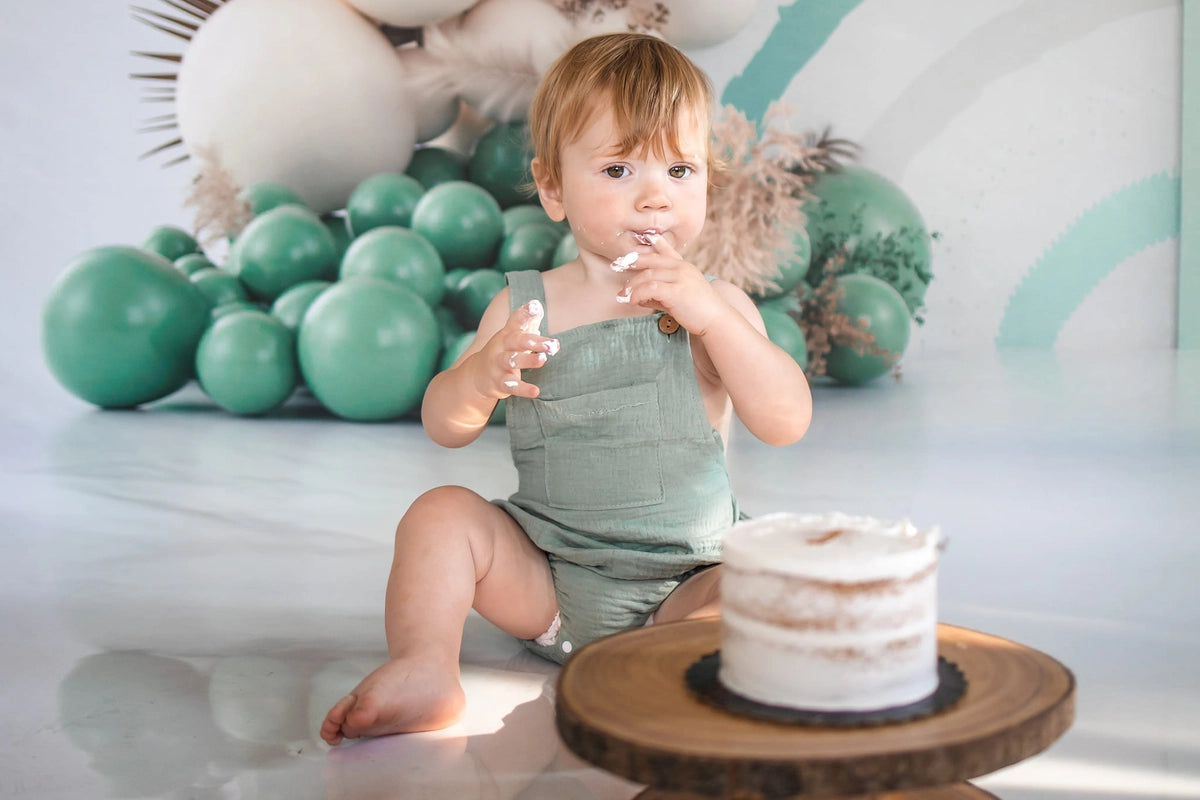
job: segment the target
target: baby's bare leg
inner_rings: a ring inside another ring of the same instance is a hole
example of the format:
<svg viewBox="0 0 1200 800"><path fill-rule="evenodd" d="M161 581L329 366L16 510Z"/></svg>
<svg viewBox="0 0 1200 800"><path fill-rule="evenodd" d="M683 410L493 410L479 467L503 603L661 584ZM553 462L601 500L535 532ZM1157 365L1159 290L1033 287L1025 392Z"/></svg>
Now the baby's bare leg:
<svg viewBox="0 0 1200 800"><path fill-rule="evenodd" d="M333 745L346 738L442 728L454 723L461 716L465 701L459 681L459 653L464 623L471 607L505 631L521 638L535 638L548 628L558 607L547 560L508 514L475 493L461 487L447 486L429 491L414 502L397 527L394 558L385 597L385 629L390 659L329 710L321 730L322 739Z"/></svg>
<svg viewBox="0 0 1200 800"><path fill-rule="evenodd" d="M668 596L654 613L654 624L681 620L720 616L720 594L719 587L721 566L717 565L694 575L681 584Z"/></svg>

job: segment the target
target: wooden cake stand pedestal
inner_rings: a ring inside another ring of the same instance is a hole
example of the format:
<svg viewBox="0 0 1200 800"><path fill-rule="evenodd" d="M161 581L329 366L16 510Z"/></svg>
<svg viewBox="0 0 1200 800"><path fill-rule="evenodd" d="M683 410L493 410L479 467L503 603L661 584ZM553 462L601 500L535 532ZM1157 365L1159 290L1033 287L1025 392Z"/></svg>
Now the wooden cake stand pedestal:
<svg viewBox="0 0 1200 800"><path fill-rule="evenodd" d="M612 773L649 786L637 800L680 800L715 797L736 800L831 797L888 800L966 800L995 797L966 782L1044 751L1073 722L1075 681L1071 672L1053 658L1017 643L960 627L939 625L939 654L959 667L968 682L964 696L953 706L926 718L874 727L842 728L784 724L737 715L701 701L687 686L684 674L695 661L719 648L719 620L697 620L636 629L589 644L569 660L559 676L556 707L557 728L565 744L580 757Z"/></svg>

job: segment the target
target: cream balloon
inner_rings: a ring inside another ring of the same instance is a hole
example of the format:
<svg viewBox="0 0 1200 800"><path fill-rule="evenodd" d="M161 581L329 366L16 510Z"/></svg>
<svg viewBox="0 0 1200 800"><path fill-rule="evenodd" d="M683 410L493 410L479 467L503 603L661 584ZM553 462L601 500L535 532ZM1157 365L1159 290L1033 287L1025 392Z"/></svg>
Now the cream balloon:
<svg viewBox="0 0 1200 800"><path fill-rule="evenodd" d="M759 4L754 0L660 0L669 12L661 34L665 39L681 49L708 47L730 39L745 27Z"/></svg>
<svg viewBox="0 0 1200 800"><path fill-rule="evenodd" d="M383 23L401 27L420 27L444 21L472 7L476 0L343 0L349 5L363 13Z"/></svg>
<svg viewBox="0 0 1200 800"><path fill-rule="evenodd" d="M438 66L432 57L420 46L401 47L397 52L414 104L417 142L424 143L448 131L459 116L460 98L453 88L443 86L435 77Z"/></svg>
<svg viewBox="0 0 1200 800"><path fill-rule="evenodd" d="M571 21L545 0L482 0L460 18L426 30L425 44L469 105L489 118L501 122L523 121L540 77L569 44L572 31Z"/></svg>
<svg viewBox="0 0 1200 800"><path fill-rule="evenodd" d="M470 156L480 138L490 129L496 125L495 121L484 116L464 102L460 101L458 115L454 123L443 134L423 144L445 148Z"/></svg>
<svg viewBox="0 0 1200 800"><path fill-rule="evenodd" d="M577 15L574 19L576 39L633 29L662 37L681 49L708 47L731 38L744 28L757 7L757 0L656 0L652 3L646 0L596 9Z"/></svg>
<svg viewBox="0 0 1200 800"><path fill-rule="evenodd" d="M415 104L394 48L373 24L340 0L240 0L222 5L199 29L184 54L177 79L176 110L181 136L188 152L200 162L213 158L243 187L263 180L291 186L316 213L341 209L355 185L376 172L404 170L411 158L416 138Z"/></svg>

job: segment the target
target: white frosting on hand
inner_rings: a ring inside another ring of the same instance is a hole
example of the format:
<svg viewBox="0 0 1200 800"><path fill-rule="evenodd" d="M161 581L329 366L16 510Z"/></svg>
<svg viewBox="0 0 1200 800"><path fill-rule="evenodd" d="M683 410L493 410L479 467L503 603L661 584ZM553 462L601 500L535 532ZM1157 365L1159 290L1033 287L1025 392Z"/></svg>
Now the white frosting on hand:
<svg viewBox="0 0 1200 800"><path fill-rule="evenodd" d="M523 332L535 334L539 333L541 324L544 317L544 308L541 302L536 298L531 300L525 305L524 310L532 317L521 326Z"/></svg>
<svg viewBox="0 0 1200 800"><path fill-rule="evenodd" d="M611 262L610 266L613 271L620 272L626 271L632 268L636 263L638 259L638 252L630 252L615 259Z"/></svg>

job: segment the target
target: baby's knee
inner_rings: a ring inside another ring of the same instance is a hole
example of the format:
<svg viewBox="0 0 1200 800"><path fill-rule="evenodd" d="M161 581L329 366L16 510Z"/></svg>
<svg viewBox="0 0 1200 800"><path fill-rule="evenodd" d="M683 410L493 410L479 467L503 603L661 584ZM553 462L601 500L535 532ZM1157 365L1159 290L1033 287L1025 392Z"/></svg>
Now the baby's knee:
<svg viewBox="0 0 1200 800"><path fill-rule="evenodd" d="M429 528L436 528L444 534L459 529L453 522L461 520L476 505L489 503L474 492L462 486L445 485L427 491L415 499L397 526L397 536Z"/></svg>
<svg viewBox="0 0 1200 800"><path fill-rule="evenodd" d="M415 500L410 508L410 512L415 511L421 513L454 513L456 510L460 512L474 503L481 502L488 502L475 492L462 486L454 485L444 485L426 491Z"/></svg>

